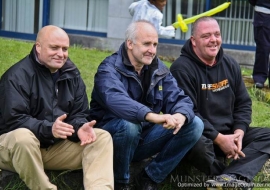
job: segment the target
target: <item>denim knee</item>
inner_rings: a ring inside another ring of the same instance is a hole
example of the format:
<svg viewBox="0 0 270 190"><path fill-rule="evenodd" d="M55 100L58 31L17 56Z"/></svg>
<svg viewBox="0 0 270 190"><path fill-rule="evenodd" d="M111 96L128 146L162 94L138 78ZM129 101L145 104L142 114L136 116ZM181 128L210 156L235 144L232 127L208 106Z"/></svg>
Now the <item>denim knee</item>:
<svg viewBox="0 0 270 190"><path fill-rule="evenodd" d="M202 135L204 129L204 125L202 121L199 117L195 116L193 120L189 125L189 126L193 132L193 136L194 140L196 140L197 141Z"/></svg>
<svg viewBox="0 0 270 190"><path fill-rule="evenodd" d="M133 139L140 138L141 132L142 132L142 128L140 124L135 124L123 119L114 119L110 121L105 125L101 128L109 132L112 136L115 142L116 139Z"/></svg>
<svg viewBox="0 0 270 190"><path fill-rule="evenodd" d="M135 124L128 121L122 119L118 124L118 134L121 134L128 138L134 139L135 138L140 138L141 133L142 129L141 125L139 124Z"/></svg>

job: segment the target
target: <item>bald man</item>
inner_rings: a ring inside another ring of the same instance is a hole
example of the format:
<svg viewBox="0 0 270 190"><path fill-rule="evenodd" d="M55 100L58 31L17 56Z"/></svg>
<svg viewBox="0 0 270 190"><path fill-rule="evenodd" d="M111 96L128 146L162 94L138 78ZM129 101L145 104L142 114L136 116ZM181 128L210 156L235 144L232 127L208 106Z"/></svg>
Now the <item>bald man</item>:
<svg viewBox="0 0 270 190"><path fill-rule="evenodd" d="M86 118L89 112L89 106L86 91L86 87L75 64L68 58L69 38L66 32L60 28L55 26L50 25L42 28L39 32L37 36L36 42L31 51L30 54L15 64L4 73L0 80L0 168L6 170L18 173L29 189L56 190L56 186L50 182L44 171L45 169L52 170L83 169L84 181L84 186L86 190L90 190L103 189L101 190L113 189L114 185L113 170L113 153L112 140L109 133L101 129L94 129L95 121L89 122Z"/></svg>

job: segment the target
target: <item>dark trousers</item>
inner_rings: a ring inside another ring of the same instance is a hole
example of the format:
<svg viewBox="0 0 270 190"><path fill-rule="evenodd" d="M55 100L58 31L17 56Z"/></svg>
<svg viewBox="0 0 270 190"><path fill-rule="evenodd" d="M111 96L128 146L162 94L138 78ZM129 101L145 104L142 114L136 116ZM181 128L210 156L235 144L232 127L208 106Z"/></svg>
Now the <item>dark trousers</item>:
<svg viewBox="0 0 270 190"><path fill-rule="evenodd" d="M270 77L269 72L270 72L269 68L269 64L270 44L270 21L269 23L270 18L270 14L266 14L257 12L255 10L254 17L254 23L253 21L254 29L254 38L256 45L255 60L253 70L253 78L254 82L258 82L264 84L267 79L267 77Z"/></svg>
<svg viewBox="0 0 270 190"><path fill-rule="evenodd" d="M246 133L243 139L243 146L242 150L246 156L237 160L230 162L228 166L221 160L217 157L221 157L225 158L225 156L221 150L215 145L214 145L212 140L208 139L203 135L199 140L186 156L185 161L189 159L189 163L207 175L234 174L239 175L252 180L261 169L266 161L270 158L270 128L260 128L255 127L249 129Z"/></svg>

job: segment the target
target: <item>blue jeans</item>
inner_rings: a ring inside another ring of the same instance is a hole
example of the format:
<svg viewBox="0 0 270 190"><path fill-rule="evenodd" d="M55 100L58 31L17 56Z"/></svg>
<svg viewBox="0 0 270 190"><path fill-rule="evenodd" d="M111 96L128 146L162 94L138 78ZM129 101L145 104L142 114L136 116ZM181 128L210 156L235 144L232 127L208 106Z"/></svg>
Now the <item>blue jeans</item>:
<svg viewBox="0 0 270 190"><path fill-rule="evenodd" d="M132 161L140 161L156 154L157 155L144 170L152 180L158 183L162 182L179 163L185 155L193 146L201 136L203 129L203 122L196 116L193 121L188 124L184 125L176 135L173 134L173 129L167 130L161 125L157 124L152 127L142 139L141 135L142 131L141 125L132 123L122 119L113 119L105 125L102 128L108 131L112 135L114 147L114 176L115 182L122 183L129 183L129 166Z"/></svg>

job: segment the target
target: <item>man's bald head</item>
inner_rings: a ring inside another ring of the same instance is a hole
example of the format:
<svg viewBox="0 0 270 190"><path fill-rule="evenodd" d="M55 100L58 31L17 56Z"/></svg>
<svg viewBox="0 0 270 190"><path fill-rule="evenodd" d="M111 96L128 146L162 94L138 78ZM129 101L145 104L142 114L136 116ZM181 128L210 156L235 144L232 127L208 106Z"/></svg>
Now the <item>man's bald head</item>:
<svg viewBox="0 0 270 190"><path fill-rule="evenodd" d="M69 39L69 38L66 32L62 29L56 26L50 25L43 27L38 33L35 45L36 45L37 59L38 57L39 62L47 67L53 73L57 71L59 69L64 65L68 57Z"/></svg>
<svg viewBox="0 0 270 190"><path fill-rule="evenodd" d="M39 31L37 35L36 42L42 42L43 40L48 38L49 36L50 35L55 34L62 35L64 37L65 35L68 39L69 38L67 34L64 30L59 27L52 25L49 25L45 26Z"/></svg>

